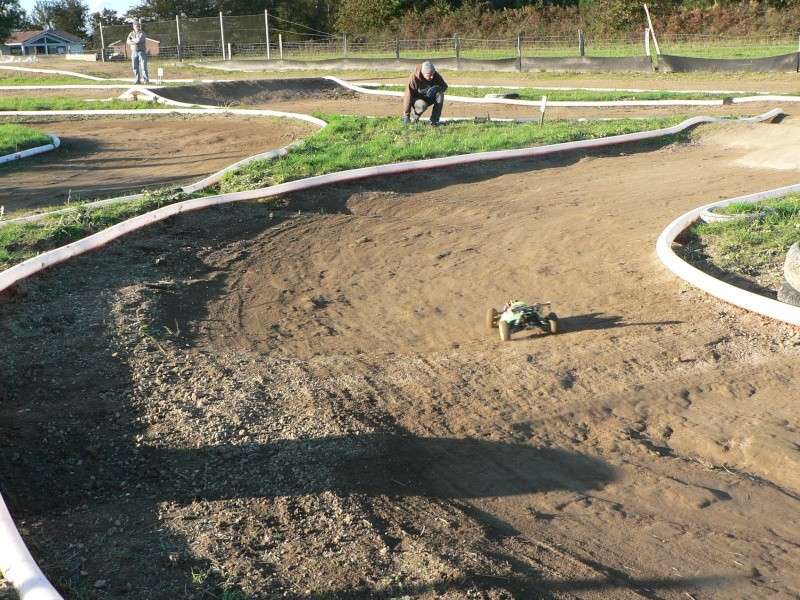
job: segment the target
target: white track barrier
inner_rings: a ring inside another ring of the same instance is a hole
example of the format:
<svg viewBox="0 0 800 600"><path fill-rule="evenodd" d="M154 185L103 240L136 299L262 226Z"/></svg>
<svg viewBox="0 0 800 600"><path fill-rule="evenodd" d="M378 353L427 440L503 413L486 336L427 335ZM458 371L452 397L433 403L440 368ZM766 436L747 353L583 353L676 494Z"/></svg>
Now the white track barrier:
<svg viewBox="0 0 800 600"><path fill-rule="evenodd" d="M54 150L60 146L60 139L54 135L49 135L52 141L52 143L3 156L0 156L0 164L10 162L31 156Z"/></svg>
<svg viewBox="0 0 800 600"><path fill-rule="evenodd" d="M677 106L723 106L727 101L723 99L696 100L682 99L667 99L663 100L635 100L613 101L556 101L548 100L547 105L558 107L660 107ZM500 98L480 98L460 96L450 94L446 96L447 102L452 102L486 104L507 104L540 107L541 100L527 100ZM400 97L404 95L403 91L383 90L376 90L350 83L332 76L323 77L356 92L367 94ZM735 103L758 102L800 102L800 96L755 95L757 96L737 97L727 100Z"/></svg>
<svg viewBox="0 0 800 600"><path fill-rule="evenodd" d="M0 570L5 578L13 584L21 600L62 600L61 596L52 586L43 574L29 552L17 530L0 493Z"/></svg>
<svg viewBox="0 0 800 600"><path fill-rule="evenodd" d="M697 220L701 212L713 207L719 207L738 202L757 202L763 200L783 197L792 192L800 192L800 184L716 202L697 208L674 220L662 233L657 240L656 251L663 264L680 278L711 295L739 307L789 324L800 325L800 307L795 306L752 293L721 281L694 267L677 256L672 248L673 243L678 235Z"/></svg>

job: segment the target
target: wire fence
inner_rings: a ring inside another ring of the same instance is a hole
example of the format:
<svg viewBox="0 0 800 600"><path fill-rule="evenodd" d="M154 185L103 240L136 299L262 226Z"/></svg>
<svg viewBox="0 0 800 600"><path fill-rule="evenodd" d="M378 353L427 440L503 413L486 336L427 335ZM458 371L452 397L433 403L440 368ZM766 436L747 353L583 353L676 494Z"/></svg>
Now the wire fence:
<svg viewBox="0 0 800 600"><path fill-rule="evenodd" d="M319 60L338 58L398 58L417 59L447 57L485 59L520 57L568 57L583 56L606 57L643 56L658 52L708 58L757 58L799 51L798 37L795 33L757 37L735 37L692 35L668 36L655 42L658 48L652 48L646 31L640 38L587 38L579 29L571 36L521 36L503 39L483 39L455 36L450 38L406 40L402 39L373 41L361 38L349 39L299 27L270 15L265 11L262 15L212 17L191 19L176 17L175 21L155 21L142 24L148 38L148 53L152 58L175 59L256 59ZM92 51L105 60L123 59L129 56L126 40L130 25L98 27L94 32Z"/></svg>

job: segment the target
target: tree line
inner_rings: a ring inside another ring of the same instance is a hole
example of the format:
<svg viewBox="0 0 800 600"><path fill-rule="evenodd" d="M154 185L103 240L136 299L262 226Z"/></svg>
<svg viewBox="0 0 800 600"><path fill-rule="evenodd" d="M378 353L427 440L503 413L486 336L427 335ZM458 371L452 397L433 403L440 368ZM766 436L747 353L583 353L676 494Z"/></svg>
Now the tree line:
<svg viewBox="0 0 800 600"><path fill-rule="evenodd" d="M345 35L372 40L445 38L456 34L485 39L495 39L516 36L552 36L573 35L578 28L591 35L639 35L646 27L642 0L141 0L123 14L107 9L91 14L86 0L37 0L30 14L20 7L19 0L0 0L0 39L5 40L13 30L55 28L89 40L99 25L120 25L137 18L146 21L172 20L177 15L183 18L217 17L221 12L225 16L268 14L299 34ZM794 33L800 30L800 0L650 0L647 4L657 32L661 34L754 35Z"/></svg>

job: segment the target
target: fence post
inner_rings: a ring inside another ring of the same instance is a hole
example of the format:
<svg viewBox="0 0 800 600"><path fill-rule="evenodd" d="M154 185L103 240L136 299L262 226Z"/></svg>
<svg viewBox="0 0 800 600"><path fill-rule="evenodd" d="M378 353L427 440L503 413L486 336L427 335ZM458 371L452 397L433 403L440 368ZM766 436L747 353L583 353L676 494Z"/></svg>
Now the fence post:
<svg viewBox="0 0 800 600"><path fill-rule="evenodd" d="M221 35L221 39L222 59L226 61L225 40L223 20L223 15L222 11L219 12L220 27Z"/></svg>
<svg viewBox="0 0 800 600"><path fill-rule="evenodd" d="M347 35L343 33L342 39L343 37L343 57L347 59Z"/></svg>
<svg viewBox="0 0 800 600"><path fill-rule="evenodd" d="M266 8L264 12L265 17L266 39L267 60L271 59L270 51L269 28L268 17L268 13Z"/></svg>
<svg viewBox="0 0 800 600"><path fill-rule="evenodd" d="M279 34L279 51L280 59L283 60L283 51L282 34Z"/></svg>
<svg viewBox="0 0 800 600"><path fill-rule="evenodd" d="M179 15L176 15L175 19L176 19L177 43L177 56L178 60L183 60L183 56L181 40L180 23Z"/></svg>
<svg viewBox="0 0 800 600"><path fill-rule="evenodd" d="M660 51L652 23L650 15L648 8L646 4L643 5L647 20L648 27L650 31L655 49L657 55L660 55Z"/></svg>
<svg viewBox="0 0 800 600"><path fill-rule="evenodd" d="M456 34L454 35L455 47L456 59L458 60L460 57L460 43L459 36L460 35Z"/></svg>
<svg viewBox="0 0 800 600"><path fill-rule="evenodd" d="M585 41L582 30L578 29L579 49L579 56L584 58L585 54Z"/></svg>
<svg viewBox="0 0 800 600"><path fill-rule="evenodd" d="M400 59L400 43L399 36L396 35L395 40L395 51L396 59Z"/></svg>
<svg viewBox="0 0 800 600"><path fill-rule="evenodd" d="M101 41L101 56L102 62L105 62L105 47L103 29L102 23L99 24L99 25Z"/></svg>
<svg viewBox="0 0 800 600"><path fill-rule="evenodd" d="M518 66L518 70L522 73L522 39L521 35L517 35L517 50Z"/></svg>

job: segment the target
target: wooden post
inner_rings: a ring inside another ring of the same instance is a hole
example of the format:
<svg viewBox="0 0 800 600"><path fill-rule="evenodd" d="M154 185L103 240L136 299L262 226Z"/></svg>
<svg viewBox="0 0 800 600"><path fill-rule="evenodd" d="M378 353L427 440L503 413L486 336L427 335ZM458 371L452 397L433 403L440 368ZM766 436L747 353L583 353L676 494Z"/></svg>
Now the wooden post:
<svg viewBox="0 0 800 600"><path fill-rule="evenodd" d="M102 23L100 23L99 26L100 30L101 44L101 58L102 62L105 62L105 47L103 29Z"/></svg>
<svg viewBox="0 0 800 600"><path fill-rule="evenodd" d="M283 60L283 49L282 38L282 34L279 34L279 51L280 59Z"/></svg>
<svg viewBox="0 0 800 600"><path fill-rule="evenodd" d="M660 51L655 34L648 9L646 4L643 5L647 20L648 26L650 30L652 36L653 42L655 49L657 55L660 55Z"/></svg>
<svg viewBox="0 0 800 600"><path fill-rule="evenodd" d="M180 24L180 20L179 15L176 15L176 20L177 42L177 58L182 61L183 54L182 49L181 39Z"/></svg>
<svg viewBox="0 0 800 600"><path fill-rule="evenodd" d="M579 56L584 57L585 55L585 41L583 35L582 30L578 30L579 46Z"/></svg>
<svg viewBox="0 0 800 600"><path fill-rule="evenodd" d="M540 127L543 125L545 114L546 109L547 95L543 96L542 97L540 108L540 112L541 114L539 122Z"/></svg>
<svg viewBox="0 0 800 600"><path fill-rule="evenodd" d="M271 60L270 49L269 28L268 17L268 13L266 8L264 12L265 18L266 37L267 53L267 60Z"/></svg>
<svg viewBox="0 0 800 600"><path fill-rule="evenodd" d="M226 60L225 41L224 29L223 20L223 14L220 10L219 14L220 26L221 36L221 40L222 56L223 60Z"/></svg>

